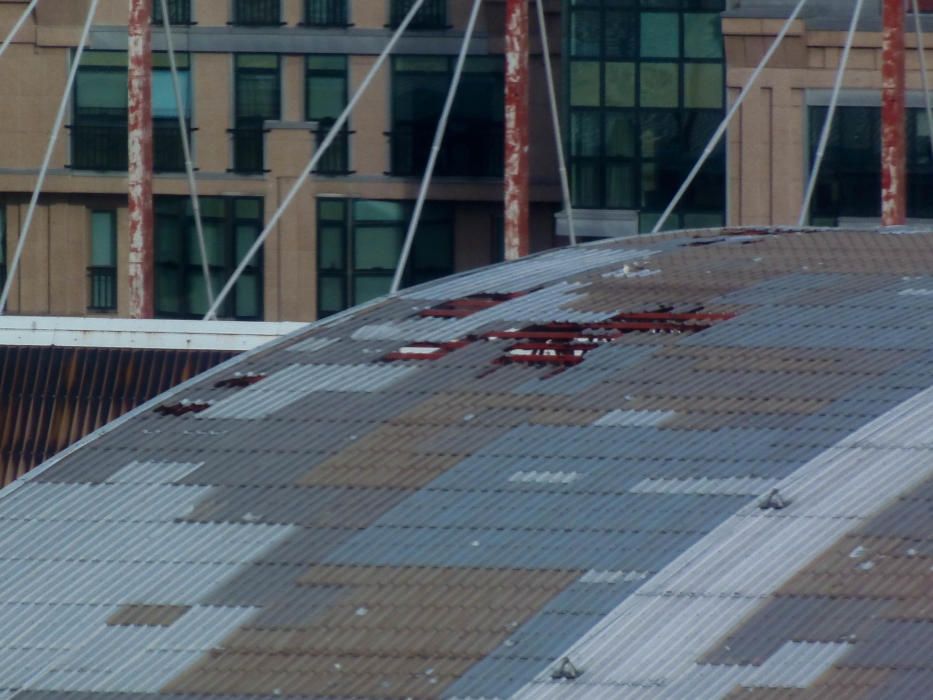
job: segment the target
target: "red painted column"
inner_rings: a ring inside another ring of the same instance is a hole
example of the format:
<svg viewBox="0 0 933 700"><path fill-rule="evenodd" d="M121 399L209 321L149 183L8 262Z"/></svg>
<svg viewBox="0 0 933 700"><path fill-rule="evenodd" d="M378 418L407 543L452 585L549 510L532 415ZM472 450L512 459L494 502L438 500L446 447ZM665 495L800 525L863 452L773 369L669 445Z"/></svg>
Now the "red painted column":
<svg viewBox="0 0 933 700"><path fill-rule="evenodd" d="M882 193L882 226L903 225L906 219L905 97L904 0L884 0L883 8L882 61L882 126L881 175Z"/></svg>
<svg viewBox="0 0 933 700"><path fill-rule="evenodd" d="M506 0L505 50L505 143L504 158L505 204L504 221L505 259L511 260L528 255L530 251L529 228L529 127L528 123L529 101L529 23L528 0Z"/></svg>
<svg viewBox="0 0 933 700"><path fill-rule="evenodd" d="M150 0L129 0L128 45L129 64L128 71L128 206L129 232L129 313L132 318L152 318L154 309L154 268L152 175L153 163L152 130L152 112Z"/></svg>

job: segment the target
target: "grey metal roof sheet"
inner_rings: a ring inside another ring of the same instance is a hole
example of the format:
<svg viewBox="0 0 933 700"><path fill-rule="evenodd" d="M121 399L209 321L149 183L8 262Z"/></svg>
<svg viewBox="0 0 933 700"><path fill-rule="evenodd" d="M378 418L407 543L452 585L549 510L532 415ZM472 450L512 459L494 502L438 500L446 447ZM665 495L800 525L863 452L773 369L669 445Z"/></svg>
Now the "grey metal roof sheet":
<svg viewBox="0 0 933 700"><path fill-rule="evenodd" d="M700 232L604 242L550 253L428 284L336 316L251 353L161 396L0 493L0 700L125 700L219 698L660 698L775 697L803 690L825 697L913 697L930 677L933 466L933 329L922 315L933 308L933 234L891 236L870 232ZM562 325L577 339L624 313L662 313L718 313L702 331L636 326L561 365L554 340L532 361L501 364L518 339L484 339L484 333ZM461 318L425 318L419 311L464 295L527 292ZM407 343L464 340L437 359L387 359ZM152 410L184 400L210 402L206 411L172 417ZM551 678L564 656L584 672L576 681ZM216 383L250 372L262 377L244 388ZM759 508L774 487L787 505L778 511Z"/></svg>

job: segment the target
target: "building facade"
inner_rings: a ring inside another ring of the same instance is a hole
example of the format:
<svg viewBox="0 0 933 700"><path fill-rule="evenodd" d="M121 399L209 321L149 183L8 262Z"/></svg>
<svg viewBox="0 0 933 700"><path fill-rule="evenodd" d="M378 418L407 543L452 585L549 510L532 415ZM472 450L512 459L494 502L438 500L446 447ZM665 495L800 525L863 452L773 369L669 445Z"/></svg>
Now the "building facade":
<svg viewBox="0 0 933 700"><path fill-rule="evenodd" d="M723 0L546 0L545 9L560 98L577 232L587 236L636 234L652 228L792 9L786 0L749 0L736 7ZM199 188L212 287L218 291L274 211L406 12L412 0L169 0L169 10ZM465 0L428 0L334 143L221 309L220 317L248 320L311 320L362 302L388 291L472 3ZM9 303L11 314L127 315L126 0L101 0L53 159ZM846 34L851 6L838 0L810 0L707 164L667 224L667 228L795 223ZM485 0L404 282L410 284L496 261L502 258L504 0ZM41 2L0 63L0 78L8 96L0 109L0 133L6 137L0 164L0 278L6 275L88 6L88 1ZM874 222L879 214L880 1L865 2L833 131L808 219L815 224ZM195 236L159 2L153 28L155 180L155 312L161 318L198 318L207 308L208 293ZM567 243L536 22L531 18L532 250ZM916 52L908 54L909 216L929 217L924 190L933 172ZM0 1L0 29L9 28L28 4L25 0Z"/></svg>

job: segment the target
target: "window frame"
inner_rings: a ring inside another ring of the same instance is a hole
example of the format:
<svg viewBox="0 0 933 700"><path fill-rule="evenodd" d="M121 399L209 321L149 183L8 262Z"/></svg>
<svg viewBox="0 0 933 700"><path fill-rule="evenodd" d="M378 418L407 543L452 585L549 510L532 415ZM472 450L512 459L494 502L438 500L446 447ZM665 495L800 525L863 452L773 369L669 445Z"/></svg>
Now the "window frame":
<svg viewBox="0 0 933 700"><path fill-rule="evenodd" d="M233 128L227 131L232 134L233 155L231 172L243 174L261 174L267 172L265 168L265 121L280 119L282 111L282 58L281 54L244 52L233 54ZM274 73L275 87L275 95L274 99L275 111L273 115L261 117L241 117L239 113L240 107L240 75ZM276 65L274 69L240 66L241 59L258 56L273 57ZM246 139L258 139L259 145L249 146L259 151L258 159L253 153L254 162L258 160L258 164L244 163L241 159L241 150L246 148Z"/></svg>
<svg viewBox="0 0 933 700"><path fill-rule="evenodd" d="M726 97L724 44L721 35L718 56L688 56L686 32L689 16L721 13L720 0L670 0L666 3L633 0L627 7L602 0L564 0L563 27L564 42L563 63L565 75L572 76L574 65L595 64L598 96L596 105L574 104L572 90L576 81L568 78L563 87L565 114L563 135L570 173L573 205L578 208L636 210L640 212L640 230L650 229L666 205L648 204L650 193L664 191L669 188L646 189L646 182L653 182L649 175L672 182L679 179L671 193L678 188L702 149L690 149L689 126L706 115L718 123L725 114ZM721 144L702 170L703 184L708 187L714 177L719 179L717 209L696 209L689 200L680 204L666 227L679 228L720 211L718 226L724 223L726 201L725 146ZM643 55L642 17L675 15L677 25L677 54ZM647 67L676 65L677 81L676 101L670 106L643 104L642 73ZM719 86L718 107L688 106L686 73L702 65L716 65L723 78ZM673 158L663 153L647 154L645 147L646 128L664 116L677 124L676 139L669 144L669 152L679 154ZM609 64L631 65L631 100L629 105L612 105L607 96ZM573 53L575 16L597 12L598 50L594 53ZM594 115L598 126L593 153L575 153L576 124L588 114ZM609 153L610 124L614 119L627 120L631 123L630 151L623 155ZM610 13L618 13L617 21L629 23L634 41L610 48ZM613 171L622 174L628 170L628 186L611 193L609 181ZM594 187L584 190L583 176L588 173ZM693 186L687 195L697 192Z"/></svg>
<svg viewBox="0 0 933 700"><path fill-rule="evenodd" d="M230 24L240 27L267 27L284 26L282 7L282 0L259 0L266 4L263 6L275 7L274 18L265 19L259 18L262 13L257 12L254 18L250 18L250 21L244 21L242 8L242 4L251 0L231 0L231 17Z"/></svg>
<svg viewBox="0 0 933 700"><path fill-rule="evenodd" d="M447 0L426 0L408 26L408 29L417 30L445 30L451 28L448 22L449 12ZM389 17L386 26L393 29L398 27L412 6L415 0L389 0Z"/></svg>
<svg viewBox="0 0 933 700"><path fill-rule="evenodd" d="M313 115L312 79L317 78L338 78L342 80L342 108L347 105L349 97L349 59L348 55L326 54L307 54L305 58L305 73L304 77L305 97L305 120L317 123L316 135L316 144L320 144L326 136L339 114L329 117L322 117ZM351 173L350 162L349 137L353 133L349 128L349 117L337 137L319 162L315 172L324 175L346 175ZM312 68L311 64L314 59L323 56L334 58L342 58L343 68Z"/></svg>
<svg viewBox="0 0 933 700"><path fill-rule="evenodd" d="M169 24L172 26L190 26L197 23L193 20L192 5L192 0L166 0L169 11ZM161 27L163 24L161 13L161 0L152 0L151 15L151 23L157 27ZM181 19L177 19L173 17L173 11L180 8Z"/></svg>
<svg viewBox="0 0 933 700"><path fill-rule="evenodd" d="M190 301L194 279L203 280L203 268L200 261L199 245L194 234L195 228L193 217L190 211L190 199L184 196L167 195L155 197L156 224L155 229L155 314L157 318L202 318L204 311L190 309ZM220 222L222 228L223 264L208 263L212 281L219 277L224 284L240 262L237 256L237 228L241 225L249 225L255 228L257 238L263 229L264 203L261 196L211 196L200 198L202 209L202 222L210 224ZM256 277L256 295L257 315L238 315L236 311L239 299L241 277L218 311L218 317L239 320L262 320L264 316L264 250L262 246L244 271L243 276L250 275ZM160 260L159 217L173 221L175 237L182 242L175 261ZM171 271L179 284L177 295L182 307L179 311L161 309L160 280L164 271ZM238 203L249 200L258 204L258 218L240 217L237 212ZM218 217L205 212L219 202L223 207L223 215Z"/></svg>
<svg viewBox="0 0 933 700"><path fill-rule="evenodd" d="M411 200L399 200L320 196L315 201L316 223L317 289L316 312L318 318L322 318L358 304L355 282L359 279L382 279L392 281L396 268L358 268L355 259L357 233L361 230L387 228L397 228L399 233L399 255L415 203ZM401 281L403 287L451 274L455 270L456 220L455 202L432 200L426 203L408 262ZM450 254L449 265L438 267L423 267L420 271L416 269L416 249L424 226L446 225ZM339 269L321 268L324 241L321 232L324 225L330 225L341 229L341 265ZM358 218L355 210L360 203L370 204L389 203L403 208L404 216L399 219ZM341 285L342 298L345 304L342 309L324 309L321 304L323 280L338 280ZM321 218L322 206L338 202L343 206L343 221Z"/></svg>
<svg viewBox="0 0 933 700"><path fill-rule="evenodd" d="M304 0L303 7L303 25L310 27L333 28L344 28L352 26L350 15L349 0ZM314 6L318 3L327 3L325 11L314 12ZM323 21L315 21L315 17L324 16Z"/></svg>
<svg viewBox="0 0 933 700"><path fill-rule="evenodd" d="M118 304L117 273L117 214L116 209L89 209L88 219L89 223L88 267L87 265L88 291L87 311L93 313L116 312ZM109 242L110 260L109 264L98 264L95 260L95 246L96 240L94 228L94 220L96 215L106 216L109 221Z"/></svg>

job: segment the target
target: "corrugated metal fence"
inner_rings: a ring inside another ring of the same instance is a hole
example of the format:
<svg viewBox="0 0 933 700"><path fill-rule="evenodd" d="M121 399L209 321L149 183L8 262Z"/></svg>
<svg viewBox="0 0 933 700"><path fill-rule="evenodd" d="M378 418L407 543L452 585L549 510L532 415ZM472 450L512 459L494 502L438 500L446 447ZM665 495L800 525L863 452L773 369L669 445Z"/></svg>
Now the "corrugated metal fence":
<svg viewBox="0 0 933 700"><path fill-rule="evenodd" d="M146 349L68 348L45 346L1 346L0 351L0 486L7 484L90 432L156 395L236 354L230 351L201 351Z"/></svg>

